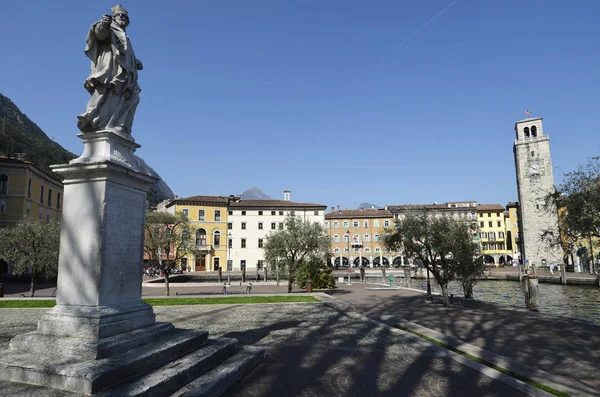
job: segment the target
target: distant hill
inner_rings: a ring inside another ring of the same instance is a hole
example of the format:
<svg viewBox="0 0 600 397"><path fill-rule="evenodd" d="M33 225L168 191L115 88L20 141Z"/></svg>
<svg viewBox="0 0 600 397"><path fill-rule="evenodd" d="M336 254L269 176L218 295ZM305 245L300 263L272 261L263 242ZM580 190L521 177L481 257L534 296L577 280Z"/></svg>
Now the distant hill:
<svg viewBox="0 0 600 397"><path fill-rule="evenodd" d="M368 209L372 208L379 209L383 208L383 207L373 204L366 202L364 202L359 205L358 209Z"/></svg>
<svg viewBox="0 0 600 397"><path fill-rule="evenodd" d="M241 197L242 200L271 200L272 198L264 193L264 191L257 187L252 187L242 192Z"/></svg>
<svg viewBox="0 0 600 397"><path fill-rule="evenodd" d="M52 140L32 121L7 97L0 93L0 155L12 157L20 153L24 154L24 159L34 164L50 176L60 179L49 169L49 165L66 163L78 156L66 150L60 145ZM164 180L160 179L157 183L153 184L148 194L149 205L154 206L165 199L174 199L174 194ZM158 178L161 177L140 158L136 156L140 164L146 172Z"/></svg>

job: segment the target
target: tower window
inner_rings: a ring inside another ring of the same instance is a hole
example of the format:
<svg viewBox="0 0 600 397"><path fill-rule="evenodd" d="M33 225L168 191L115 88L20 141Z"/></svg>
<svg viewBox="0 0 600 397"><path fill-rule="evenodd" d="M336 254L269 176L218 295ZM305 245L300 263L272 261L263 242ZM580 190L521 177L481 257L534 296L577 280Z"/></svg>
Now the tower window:
<svg viewBox="0 0 600 397"><path fill-rule="evenodd" d="M535 138L536 136L537 138L537 128L536 126L532 126L531 129L531 137Z"/></svg>
<svg viewBox="0 0 600 397"><path fill-rule="evenodd" d="M533 151L531 151L531 156L534 157L535 156L535 152Z"/></svg>
<svg viewBox="0 0 600 397"><path fill-rule="evenodd" d="M524 136L525 138L529 138L530 136L530 132L529 127L525 127L524 130Z"/></svg>

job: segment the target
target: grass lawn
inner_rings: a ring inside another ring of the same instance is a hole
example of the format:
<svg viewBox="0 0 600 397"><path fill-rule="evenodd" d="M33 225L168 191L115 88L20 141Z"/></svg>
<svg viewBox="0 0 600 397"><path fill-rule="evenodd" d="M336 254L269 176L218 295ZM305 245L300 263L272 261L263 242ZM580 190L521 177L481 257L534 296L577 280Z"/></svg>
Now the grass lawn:
<svg viewBox="0 0 600 397"><path fill-rule="evenodd" d="M143 298L145 302L153 306L191 305L232 304L248 304L271 303L320 302L319 300L311 296L231 296L233 297L181 298ZM0 300L0 308L46 308L55 306L55 300Z"/></svg>

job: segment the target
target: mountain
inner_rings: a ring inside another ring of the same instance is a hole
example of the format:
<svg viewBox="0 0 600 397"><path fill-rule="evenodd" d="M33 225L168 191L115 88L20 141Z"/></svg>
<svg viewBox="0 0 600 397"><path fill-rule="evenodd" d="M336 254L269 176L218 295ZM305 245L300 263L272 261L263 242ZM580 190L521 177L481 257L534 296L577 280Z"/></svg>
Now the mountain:
<svg viewBox="0 0 600 397"><path fill-rule="evenodd" d="M260 188L256 187L252 187L246 190L247 191L242 192L241 197L242 200L272 200L272 198L264 193Z"/></svg>
<svg viewBox="0 0 600 397"><path fill-rule="evenodd" d="M372 204L367 202L364 202L359 205L358 209L369 209L373 207L376 209L380 209L383 208L383 207Z"/></svg>
<svg viewBox="0 0 600 397"><path fill-rule="evenodd" d="M66 163L78 156L66 150L47 136L42 129L32 121L7 97L0 93L0 155L12 157L19 153L24 154L24 158L51 176L58 179L58 176L50 171L49 165ZM152 185L148 194L149 205L154 206L165 199L173 199L174 195L168 185L161 179L159 175L140 158L136 156L140 167L153 176L158 177L159 181Z"/></svg>

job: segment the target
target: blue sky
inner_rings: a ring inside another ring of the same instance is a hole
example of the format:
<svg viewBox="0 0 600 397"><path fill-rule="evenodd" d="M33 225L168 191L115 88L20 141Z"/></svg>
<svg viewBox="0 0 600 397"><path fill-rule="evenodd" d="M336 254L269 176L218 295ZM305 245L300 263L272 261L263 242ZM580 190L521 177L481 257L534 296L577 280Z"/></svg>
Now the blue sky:
<svg viewBox="0 0 600 397"><path fill-rule="evenodd" d="M144 69L140 74L141 97L132 134L141 147L139 153L180 196L236 194L254 185L276 198L283 198L283 189L291 189L293 200L354 208L364 201L380 204L426 203L462 200L504 204L517 198L512 146L514 122L524 118L528 108L532 117L544 117L544 130L550 137L555 179L600 151L600 23L600 0L464 0L342 1L314 0L156 1L122 1L132 20L128 33ZM82 86L90 66L83 52L88 27L114 6L115 1L24 1L2 3L0 92L9 97L52 138L77 155L82 152L75 116L84 111L89 96Z"/></svg>

